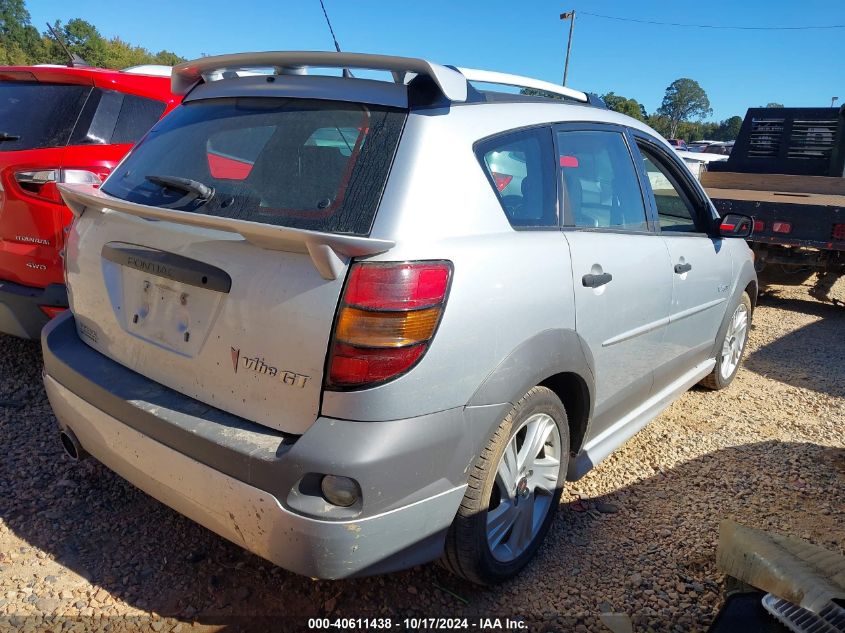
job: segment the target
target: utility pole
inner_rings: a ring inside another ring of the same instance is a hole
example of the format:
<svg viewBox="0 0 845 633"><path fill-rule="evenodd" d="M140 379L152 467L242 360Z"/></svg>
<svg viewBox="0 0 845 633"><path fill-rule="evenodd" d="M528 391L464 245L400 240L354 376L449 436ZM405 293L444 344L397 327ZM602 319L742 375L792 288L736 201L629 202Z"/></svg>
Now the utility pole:
<svg viewBox="0 0 845 633"><path fill-rule="evenodd" d="M565 63L565 67L563 79L563 86L566 86L567 81L568 69L573 34L575 18L575 9L571 11L562 13L559 18L563 20L571 19L570 24Z"/></svg>

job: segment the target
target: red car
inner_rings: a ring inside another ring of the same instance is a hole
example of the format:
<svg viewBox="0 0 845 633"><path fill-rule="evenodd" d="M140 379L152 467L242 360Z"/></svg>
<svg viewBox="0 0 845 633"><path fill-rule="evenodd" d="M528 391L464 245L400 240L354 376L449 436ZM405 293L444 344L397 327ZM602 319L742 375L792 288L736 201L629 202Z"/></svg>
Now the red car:
<svg viewBox="0 0 845 633"><path fill-rule="evenodd" d="M65 229L73 218L58 192L57 183L100 183L139 139L165 114L181 101L171 94L168 67L141 67L119 71L82 67L44 66L0 67L0 332L27 338L38 338L44 323L68 306L61 253L64 245Z"/></svg>

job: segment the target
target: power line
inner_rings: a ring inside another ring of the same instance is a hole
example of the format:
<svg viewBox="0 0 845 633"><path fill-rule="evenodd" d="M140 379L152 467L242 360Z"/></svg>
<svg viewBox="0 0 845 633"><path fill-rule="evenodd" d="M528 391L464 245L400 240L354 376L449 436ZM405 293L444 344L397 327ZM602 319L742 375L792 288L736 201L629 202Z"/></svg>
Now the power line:
<svg viewBox="0 0 845 633"><path fill-rule="evenodd" d="M333 40L336 51L340 54L341 50L332 27L331 23L324 4L323 0L319 0L329 29Z"/></svg>
<svg viewBox="0 0 845 633"><path fill-rule="evenodd" d="M605 15L579 10L579 14L605 19L655 25L679 27L712 29L735 30L776 31L824 30L827 29L845 29L845 25L803 26L783 26L773 27L751 26L730 26L699 24L676 23L637 19Z"/></svg>

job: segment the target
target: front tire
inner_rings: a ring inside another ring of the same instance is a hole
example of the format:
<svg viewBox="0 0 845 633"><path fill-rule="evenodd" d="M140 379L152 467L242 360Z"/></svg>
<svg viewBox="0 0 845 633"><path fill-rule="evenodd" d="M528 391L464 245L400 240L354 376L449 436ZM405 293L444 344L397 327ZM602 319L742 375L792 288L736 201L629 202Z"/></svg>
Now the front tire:
<svg viewBox="0 0 845 633"><path fill-rule="evenodd" d="M751 323L752 307L750 296L744 292L739 303L735 309L721 342L713 371L699 383L712 390L720 390L729 386L733 381L738 371L747 342Z"/></svg>
<svg viewBox="0 0 845 633"><path fill-rule="evenodd" d="M549 388L535 386L520 400L503 420L473 466L464 499L448 534L442 564L451 572L477 584L489 585L501 582L516 575L533 557L545 538L557 510L567 470L570 446L568 419L562 402Z"/></svg>

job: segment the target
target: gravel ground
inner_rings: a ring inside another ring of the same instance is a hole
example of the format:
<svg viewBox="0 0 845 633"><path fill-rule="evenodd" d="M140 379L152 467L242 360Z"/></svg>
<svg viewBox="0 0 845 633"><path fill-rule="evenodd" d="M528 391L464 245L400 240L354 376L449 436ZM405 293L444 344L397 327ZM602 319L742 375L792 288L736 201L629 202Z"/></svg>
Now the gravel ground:
<svg viewBox="0 0 845 633"><path fill-rule="evenodd" d="M0 460L0 629L49 629L192 631L244 626L243 616L269 616L277 631L294 625L282 616L522 616L533 622L532 630L603 631L597 615L605 610L630 614L637 630L705 631L721 604L723 578L714 564L718 522L727 516L748 525L793 534L837 551L845 551L845 437L845 363L842 356L845 309L813 302L802 287L776 287L757 309L745 364L732 388L722 393L693 389L584 479L568 487L559 516L538 559L517 579L489 591L461 582L433 564L389 576L342 582L312 581L281 570L227 542L148 497L92 460L76 465L63 456L40 378L39 345L0 336L0 436L5 453Z"/></svg>

